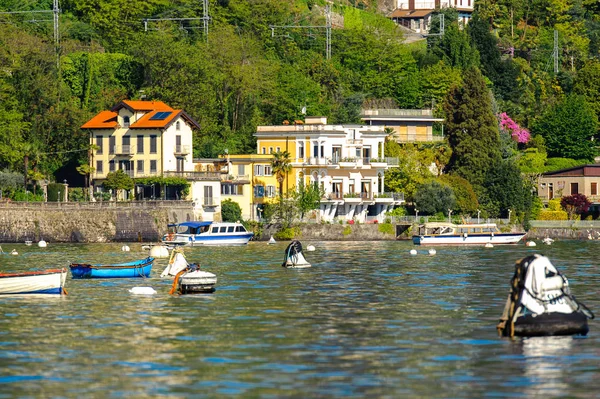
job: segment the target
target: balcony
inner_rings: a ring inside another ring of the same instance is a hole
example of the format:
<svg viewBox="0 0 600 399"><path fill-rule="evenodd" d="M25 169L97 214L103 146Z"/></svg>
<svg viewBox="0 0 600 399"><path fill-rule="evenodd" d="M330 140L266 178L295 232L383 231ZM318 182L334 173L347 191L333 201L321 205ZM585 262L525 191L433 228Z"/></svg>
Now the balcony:
<svg viewBox="0 0 600 399"><path fill-rule="evenodd" d="M202 207L215 207L218 205L217 202L214 197L203 197Z"/></svg>
<svg viewBox="0 0 600 399"><path fill-rule="evenodd" d="M348 139L347 141L346 139L346 144L350 146L362 146L363 144L363 140L361 139Z"/></svg>
<svg viewBox="0 0 600 399"><path fill-rule="evenodd" d="M165 171L164 174L165 177L177 177L184 178L191 181L209 180L220 181L221 179L221 172L209 172L205 171L201 172L190 172L182 171L184 172L170 171Z"/></svg>
<svg viewBox="0 0 600 399"><path fill-rule="evenodd" d="M190 154L191 150L191 146L189 145L175 145L174 148L174 155L184 156Z"/></svg>
<svg viewBox="0 0 600 399"><path fill-rule="evenodd" d="M240 175L226 174L222 174L221 177L221 181L230 182L250 182L250 176L248 175Z"/></svg>
<svg viewBox="0 0 600 399"><path fill-rule="evenodd" d="M374 199L376 203L385 204L390 204L394 203L399 204L404 202L404 193L390 192L383 192L385 193L381 193L375 194Z"/></svg>
<svg viewBox="0 0 600 399"><path fill-rule="evenodd" d="M114 149L114 154L117 155L133 156L135 152L135 146L127 145L116 145L112 148Z"/></svg>

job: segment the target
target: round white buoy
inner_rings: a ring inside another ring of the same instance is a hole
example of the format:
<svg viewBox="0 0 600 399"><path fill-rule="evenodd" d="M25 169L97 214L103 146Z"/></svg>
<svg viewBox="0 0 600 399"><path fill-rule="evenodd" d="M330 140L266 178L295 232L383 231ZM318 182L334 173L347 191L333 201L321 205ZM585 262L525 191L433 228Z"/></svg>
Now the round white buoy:
<svg viewBox="0 0 600 399"><path fill-rule="evenodd" d="M169 252L166 246L158 245L157 246L153 246L150 250L150 256L154 257L155 258L168 258L169 256Z"/></svg>
<svg viewBox="0 0 600 399"><path fill-rule="evenodd" d="M121 249L124 252L128 252L130 251L130 247L127 245L123 245Z"/></svg>
<svg viewBox="0 0 600 399"><path fill-rule="evenodd" d="M527 241L526 244L526 246L531 247L535 247L536 245L537 244L533 241Z"/></svg>
<svg viewBox="0 0 600 399"><path fill-rule="evenodd" d="M315 246L313 245L308 245L306 249L306 250L310 252L315 251Z"/></svg>
<svg viewBox="0 0 600 399"><path fill-rule="evenodd" d="M151 248L151 246L149 245L142 245L142 250L150 250Z"/></svg>
<svg viewBox="0 0 600 399"><path fill-rule="evenodd" d="M417 255L417 250L413 249L411 249L409 253L411 254L409 255Z"/></svg>
<svg viewBox="0 0 600 399"><path fill-rule="evenodd" d="M435 249L429 249L428 251L429 255L435 255L437 253Z"/></svg>
<svg viewBox="0 0 600 399"><path fill-rule="evenodd" d="M18 255L18 252L14 249L9 253L12 255Z"/></svg>
<svg viewBox="0 0 600 399"><path fill-rule="evenodd" d="M47 245L46 241L44 241L43 239L38 242L38 247L44 248L48 246Z"/></svg>
<svg viewBox="0 0 600 399"><path fill-rule="evenodd" d="M130 293L138 295L152 295L157 293L158 292L151 287L134 287L128 291L130 292Z"/></svg>
<svg viewBox="0 0 600 399"><path fill-rule="evenodd" d="M494 247L492 243L488 242L489 243L486 243L484 247L487 248L492 248Z"/></svg>

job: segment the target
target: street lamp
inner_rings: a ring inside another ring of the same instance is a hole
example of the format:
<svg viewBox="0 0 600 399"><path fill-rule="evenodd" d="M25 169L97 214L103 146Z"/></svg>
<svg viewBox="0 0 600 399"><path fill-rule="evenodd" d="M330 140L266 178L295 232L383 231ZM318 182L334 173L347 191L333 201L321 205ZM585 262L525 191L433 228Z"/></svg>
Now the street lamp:
<svg viewBox="0 0 600 399"><path fill-rule="evenodd" d="M448 209L448 219L450 224L451 222L451 218L452 210L450 209Z"/></svg>
<svg viewBox="0 0 600 399"><path fill-rule="evenodd" d="M417 222L418 218L418 216L419 210L417 209L415 209L415 222Z"/></svg>
<svg viewBox="0 0 600 399"><path fill-rule="evenodd" d="M508 221L510 224L512 210L510 209L508 209Z"/></svg>
<svg viewBox="0 0 600 399"><path fill-rule="evenodd" d="M481 212L478 208L477 211L477 222L479 225L480 221L480 214Z"/></svg>
<svg viewBox="0 0 600 399"><path fill-rule="evenodd" d="M59 189L58 194L57 202L60 202L60 199L61 193Z"/></svg>

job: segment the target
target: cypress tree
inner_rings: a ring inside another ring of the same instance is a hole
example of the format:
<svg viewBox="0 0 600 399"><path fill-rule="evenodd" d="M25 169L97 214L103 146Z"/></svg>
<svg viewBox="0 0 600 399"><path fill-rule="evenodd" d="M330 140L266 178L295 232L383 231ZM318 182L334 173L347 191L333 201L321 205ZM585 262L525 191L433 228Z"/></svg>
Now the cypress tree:
<svg viewBox="0 0 600 399"><path fill-rule="evenodd" d="M497 164L501 160L498 122L492 110L491 96L480 70L472 66L464 71L463 82L462 86L454 86L449 92L444 105L448 141L453 153L447 166L447 171L454 173L466 179L471 183L478 194L482 193L482 189L488 169Z"/></svg>

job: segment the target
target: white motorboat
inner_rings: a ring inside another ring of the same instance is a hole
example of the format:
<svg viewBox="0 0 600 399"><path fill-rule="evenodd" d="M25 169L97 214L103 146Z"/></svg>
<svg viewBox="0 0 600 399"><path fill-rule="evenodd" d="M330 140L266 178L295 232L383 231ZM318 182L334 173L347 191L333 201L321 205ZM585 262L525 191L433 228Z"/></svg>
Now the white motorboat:
<svg viewBox="0 0 600 399"><path fill-rule="evenodd" d="M172 288L170 292L172 294L177 293L181 294L204 293L211 293L215 291L217 282L217 278L215 274L200 270L199 264L189 264L181 248L175 248L172 252L167 266L160 276L165 277L174 276L174 280Z"/></svg>
<svg viewBox="0 0 600 399"><path fill-rule="evenodd" d="M432 222L419 225L417 233L412 236L414 245L483 245L490 243L494 245L499 244L515 244L521 240L525 235L525 233L504 233L499 230L496 224L492 223L476 224L457 224L445 222Z"/></svg>
<svg viewBox="0 0 600 399"><path fill-rule="evenodd" d="M241 223L200 221L191 221L169 225L169 233L163 236L162 241L166 245L193 246L213 245L218 246L233 246L246 245L253 236L254 232L249 232Z"/></svg>

